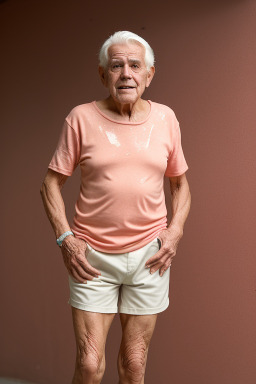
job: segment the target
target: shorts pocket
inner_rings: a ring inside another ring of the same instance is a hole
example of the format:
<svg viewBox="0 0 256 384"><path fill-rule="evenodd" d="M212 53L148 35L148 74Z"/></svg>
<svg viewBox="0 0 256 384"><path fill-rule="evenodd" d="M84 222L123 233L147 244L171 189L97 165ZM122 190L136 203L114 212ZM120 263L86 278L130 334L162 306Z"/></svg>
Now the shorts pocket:
<svg viewBox="0 0 256 384"><path fill-rule="evenodd" d="M92 254L94 250L86 241L86 249L85 253L86 257L90 254Z"/></svg>
<svg viewBox="0 0 256 384"><path fill-rule="evenodd" d="M161 241L157 236L158 247L159 245L159 251L161 248Z"/></svg>
<svg viewBox="0 0 256 384"><path fill-rule="evenodd" d="M154 240L152 242L153 247L154 245L159 251L161 247L161 242L159 238L158 237L154 238Z"/></svg>

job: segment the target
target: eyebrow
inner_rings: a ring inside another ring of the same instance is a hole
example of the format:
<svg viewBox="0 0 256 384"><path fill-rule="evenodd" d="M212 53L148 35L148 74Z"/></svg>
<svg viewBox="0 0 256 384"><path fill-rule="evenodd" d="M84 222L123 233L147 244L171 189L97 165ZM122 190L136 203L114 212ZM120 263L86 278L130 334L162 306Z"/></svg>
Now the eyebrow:
<svg viewBox="0 0 256 384"><path fill-rule="evenodd" d="M134 63L141 64L141 61L138 59L128 59L129 64L130 63ZM123 59L122 58L118 59L117 58L113 58L112 60L111 58L111 62L123 62Z"/></svg>

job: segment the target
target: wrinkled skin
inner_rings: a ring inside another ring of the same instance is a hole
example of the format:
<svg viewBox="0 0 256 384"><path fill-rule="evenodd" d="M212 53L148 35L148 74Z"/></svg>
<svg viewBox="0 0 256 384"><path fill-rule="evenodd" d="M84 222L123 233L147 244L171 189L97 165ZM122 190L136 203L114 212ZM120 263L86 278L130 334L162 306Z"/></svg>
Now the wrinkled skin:
<svg viewBox="0 0 256 384"><path fill-rule="evenodd" d="M119 384L144 384L144 378L146 367L147 358L149 346L154 330L157 318L157 314L149 315L140 315L138 316L134 315L120 314L120 318L122 326L123 334L118 357L118 370L120 379Z"/></svg>
<svg viewBox="0 0 256 384"><path fill-rule="evenodd" d="M115 313L100 313L85 311L72 307L72 314L77 347L77 353L75 371L72 384L100 384L103 377L106 365L105 354L105 348L108 332L115 316ZM152 337L156 322L157 314L149 315L132 315L119 313L122 329L122 340L120 346L118 357L118 362L119 384L144 384L144 378L146 367L147 358L150 341Z"/></svg>
<svg viewBox="0 0 256 384"><path fill-rule="evenodd" d="M148 259L145 265L150 268L150 274L155 273L158 269L160 276L163 276L166 270L170 267L174 257L176 255L178 244L182 236L179 230L172 229L170 230L166 229L160 232L158 236L161 241L161 247L159 251L155 255Z"/></svg>
<svg viewBox="0 0 256 384"><path fill-rule="evenodd" d="M101 274L101 272L91 266L87 260L86 255L87 244L84 240L71 236L67 236L64 240L61 247L62 256L63 256L64 263L70 275L76 280L81 283L86 283L86 280L91 280Z"/></svg>
<svg viewBox="0 0 256 384"><path fill-rule="evenodd" d="M172 213L172 220L167 228L160 232L158 236L161 242L161 248L156 254L148 259L145 266L150 268L151 274L159 270L160 277L169 268L177 252L177 249L179 242L183 235L183 228L189 212L191 203L191 196L188 182L185 173L184 174L169 178L170 186L172 197L171 201Z"/></svg>
<svg viewBox="0 0 256 384"><path fill-rule="evenodd" d="M76 357L75 372L73 377L72 384L96 384L101 382L105 369L106 362L105 359L105 347L107 335L111 324L114 318L115 314L104 314L85 311L72 307L72 312L74 329L76 341L77 351Z"/></svg>

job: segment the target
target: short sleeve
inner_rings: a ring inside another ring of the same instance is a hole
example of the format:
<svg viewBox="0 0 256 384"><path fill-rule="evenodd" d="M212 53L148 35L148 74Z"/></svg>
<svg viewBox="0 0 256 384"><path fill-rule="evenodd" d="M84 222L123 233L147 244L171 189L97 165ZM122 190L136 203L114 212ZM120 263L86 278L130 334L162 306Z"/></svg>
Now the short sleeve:
<svg viewBox="0 0 256 384"><path fill-rule="evenodd" d="M167 163L167 167L164 175L168 177L177 176L181 175L186 171L188 170L188 166L186 161L184 155L181 142L181 135L180 126L178 121L175 116L175 123L173 127L173 133L172 137L173 143L172 142L173 147L171 152L169 155Z"/></svg>
<svg viewBox="0 0 256 384"><path fill-rule="evenodd" d="M69 124L66 119L65 119L59 138L56 149L50 162L47 168L49 168L66 175L71 176L73 172L79 163L80 153L80 149L79 140L77 134L73 128Z"/></svg>

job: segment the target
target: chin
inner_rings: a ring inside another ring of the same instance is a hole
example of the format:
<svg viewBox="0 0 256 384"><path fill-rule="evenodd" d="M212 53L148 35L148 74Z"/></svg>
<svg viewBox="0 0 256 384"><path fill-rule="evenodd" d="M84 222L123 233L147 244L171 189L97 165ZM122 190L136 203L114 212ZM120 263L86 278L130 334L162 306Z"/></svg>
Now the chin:
<svg viewBox="0 0 256 384"><path fill-rule="evenodd" d="M137 97L130 95L117 95L115 98L119 103L124 104L134 104L139 98L139 96L135 96Z"/></svg>

